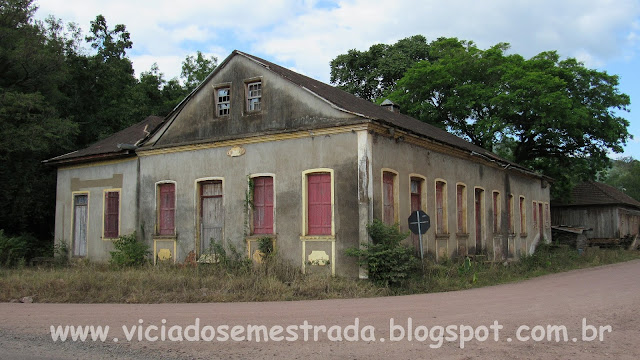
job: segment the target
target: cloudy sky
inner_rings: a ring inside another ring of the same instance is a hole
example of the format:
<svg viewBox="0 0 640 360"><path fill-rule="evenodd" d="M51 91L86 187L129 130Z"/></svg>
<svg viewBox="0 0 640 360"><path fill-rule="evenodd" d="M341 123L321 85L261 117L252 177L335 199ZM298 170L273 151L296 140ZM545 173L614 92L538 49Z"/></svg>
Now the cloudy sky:
<svg viewBox="0 0 640 360"><path fill-rule="evenodd" d="M255 55L328 83L331 59L351 49L365 50L375 43L393 43L400 39L417 34L425 35L430 41L439 37L456 37L476 42L483 49L500 42L510 42L512 51L529 57L546 50L556 50L564 57L576 57L590 67L621 75L621 91L631 96L631 112L624 115L631 123L630 131L636 138L628 143L624 154L640 159L640 107L634 104L640 101L640 0L450 0L446 1L424 0L266 0L256 1L234 0L35 0L40 7L36 16L41 19L51 14L65 22L75 22L85 31L98 13L105 16L110 27L120 24L126 25L134 44L129 54L137 74L150 68L156 62L167 79L178 76L185 57L199 50L206 54L216 56L221 63L235 48Z"/></svg>

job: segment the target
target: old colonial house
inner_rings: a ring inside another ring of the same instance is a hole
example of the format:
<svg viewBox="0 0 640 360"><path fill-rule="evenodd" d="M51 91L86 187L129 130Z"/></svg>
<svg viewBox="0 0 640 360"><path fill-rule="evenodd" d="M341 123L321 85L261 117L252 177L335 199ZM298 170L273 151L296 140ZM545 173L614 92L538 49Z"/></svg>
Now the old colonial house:
<svg viewBox="0 0 640 360"><path fill-rule="evenodd" d="M375 217L389 224L398 223L406 232L408 215L419 208L430 214L432 226L424 237L424 252L434 258L483 253L497 261L530 253L541 239L550 240L549 189L548 179L438 128L399 113L397 106L387 101L381 107L333 87L254 56L236 50L164 119L153 117L82 150L66 154L47 161L58 166L55 238L70 243L73 255L98 260L108 259L114 237L134 232L153 249L154 261L182 261L192 253L200 258L214 239L246 251L248 256L255 256L257 238L272 237L279 254L308 271L323 271L346 276L363 275L353 258L345 257L345 249L369 242L366 227ZM405 241L418 249L416 236Z"/></svg>

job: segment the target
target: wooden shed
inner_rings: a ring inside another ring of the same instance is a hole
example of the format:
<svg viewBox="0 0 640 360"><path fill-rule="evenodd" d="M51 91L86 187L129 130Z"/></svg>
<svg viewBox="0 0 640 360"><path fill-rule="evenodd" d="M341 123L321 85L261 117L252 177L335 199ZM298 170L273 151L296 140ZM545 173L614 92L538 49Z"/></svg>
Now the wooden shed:
<svg viewBox="0 0 640 360"><path fill-rule="evenodd" d="M551 202L551 217L553 226L568 226L592 228L593 230L587 233L588 242L593 245L598 244L617 244L626 240L632 241L639 232L640 224L640 202L630 197L614 187L598 182L590 181L578 185L573 189L570 200L566 202Z"/></svg>

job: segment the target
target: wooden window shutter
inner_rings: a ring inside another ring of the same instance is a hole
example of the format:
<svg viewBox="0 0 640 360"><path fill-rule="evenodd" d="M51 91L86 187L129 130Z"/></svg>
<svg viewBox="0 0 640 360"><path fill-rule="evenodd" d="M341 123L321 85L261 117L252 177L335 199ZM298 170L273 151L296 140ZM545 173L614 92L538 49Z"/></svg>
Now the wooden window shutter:
<svg viewBox="0 0 640 360"><path fill-rule="evenodd" d="M395 207L394 190L394 186L395 174L388 172L384 172L383 175L383 221L385 224L392 225L396 222L395 219Z"/></svg>
<svg viewBox="0 0 640 360"><path fill-rule="evenodd" d="M159 184L159 227L158 231L159 235L175 235L175 184L171 183Z"/></svg>
<svg viewBox="0 0 640 360"><path fill-rule="evenodd" d="M445 228L444 217L444 182L438 181L436 183L436 233L440 234L444 234L446 232Z"/></svg>
<svg viewBox="0 0 640 360"><path fill-rule="evenodd" d="M331 201L331 175L328 173L316 173L307 175L308 217L307 221L308 227L308 235L331 235L332 216Z"/></svg>
<svg viewBox="0 0 640 360"><path fill-rule="evenodd" d="M273 177L257 177L253 179L253 234L273 234L273 206L274 202L273 191Z"/></svg>
<svg viewBox="0 0 640 360"><path fill-rule="evenodd" d="M117 238L119 235L119 203L120 193L117 191L109 191L105 193L105 202L104 207L105 211L104 218L104 238Z"/></svg>

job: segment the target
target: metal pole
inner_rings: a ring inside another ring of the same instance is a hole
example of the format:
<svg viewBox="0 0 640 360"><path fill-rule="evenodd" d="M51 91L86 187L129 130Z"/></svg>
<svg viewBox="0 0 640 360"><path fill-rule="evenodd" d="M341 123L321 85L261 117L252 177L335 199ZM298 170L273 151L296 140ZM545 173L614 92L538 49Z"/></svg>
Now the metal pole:
<svg viewBox="0 0 640 360"><path fill-rule="evenodd" d="M417 215L418 219L417 221L418 223L418 230L420 249L420 254L421 260L423 263L424 258L423 257L423 248L422 235L420 221L420 215L419 211Z"/></svg>

